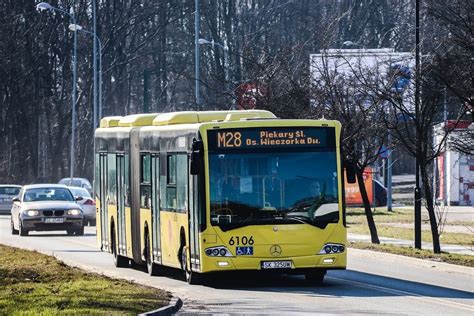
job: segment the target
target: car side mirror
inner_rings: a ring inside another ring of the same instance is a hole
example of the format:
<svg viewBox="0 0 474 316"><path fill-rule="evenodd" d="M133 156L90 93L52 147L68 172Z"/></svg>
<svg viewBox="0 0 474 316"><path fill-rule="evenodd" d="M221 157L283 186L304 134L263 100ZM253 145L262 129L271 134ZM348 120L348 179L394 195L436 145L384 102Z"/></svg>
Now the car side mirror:
<svg viewBox="0 0 474 316"><path fill-rule="evenodd" d="M17 203L21 202L19 198L18 197L14 197L12 200L13 203Z"/></svg>
<svg viewBox="0 0 474 316"><path fill-rule="evenodd" d="M82 201L84 198L81 196L76 196L75 199L77 201Z"/></svg>

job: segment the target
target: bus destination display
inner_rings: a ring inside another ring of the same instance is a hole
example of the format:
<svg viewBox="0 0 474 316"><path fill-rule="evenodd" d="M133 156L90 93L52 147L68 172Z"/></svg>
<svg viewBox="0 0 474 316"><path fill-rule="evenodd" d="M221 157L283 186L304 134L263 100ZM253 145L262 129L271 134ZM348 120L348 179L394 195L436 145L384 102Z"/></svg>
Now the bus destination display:
<svg viewBox="0 0 474 316"><path fill-rule="evenodd" d="M334 129L325 127L314 127L310 128L306 127L300 127L296 128L250 128L234 129L212 130L208 131L209 150L224 149L253 148L296 147L325 147L334 145Z"/></svg>

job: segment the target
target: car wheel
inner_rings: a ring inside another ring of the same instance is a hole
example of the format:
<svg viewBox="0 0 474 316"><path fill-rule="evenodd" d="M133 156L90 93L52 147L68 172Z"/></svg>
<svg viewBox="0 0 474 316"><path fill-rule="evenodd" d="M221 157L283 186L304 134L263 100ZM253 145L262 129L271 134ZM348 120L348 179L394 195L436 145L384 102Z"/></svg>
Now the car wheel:
<svg viewBox="0 0 474 316"><path fill-rule="evenodd" d="M96 220L94 219L95 220L90 220L89 222L89 226L96 226Z"/></svg>
<svg viewBox="0 0 474 316"><path fill-rule="evenodd" d="M308 283L315 285L321 285L323 282L326 271L324 270L315 269L305 273L305 278Z"/></svg>
<svg viewBox="0 0 474 316"><path fill-rule="evenodd" d="M84 227L81 228L76 230L75 231L75 235L78 236L83 236L84 234Z"/></svg>
<svg viewBox="0 0 474 316"><path fill-rule="evenodd" d="M15 229L12 217L11 219L11 231L12 235L18 235L19 233L20 232L16 229Z"/></svg>
<svg viewBox="0 0 474 316"><path fill-rule="evenodd" d="M74 235L74 230L67 230L67 235L71 236Z"/></svg>
<svg viewBox="0 0 474 316"><path fill-rule="evenodd" d="M29 232L28 230L24 229L22 223L21 219L19 219L19 235L22 236L27 236Z"/></svg>

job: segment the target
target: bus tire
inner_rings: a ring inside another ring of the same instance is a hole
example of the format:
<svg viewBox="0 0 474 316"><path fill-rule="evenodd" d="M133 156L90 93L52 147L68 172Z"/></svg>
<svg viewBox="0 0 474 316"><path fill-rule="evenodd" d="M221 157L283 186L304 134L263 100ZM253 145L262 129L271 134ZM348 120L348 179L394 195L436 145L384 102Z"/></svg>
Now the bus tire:
<svg viewBox="0 0 474 316"><path fill-rule="evenodd" d="M128 267L129 261L127 258L117 254L117 248L115 240L115 230L113 224L112 227L111 232L111 237L113 260L115 267L120 268Z"/></svg>
<svg viewBox="0 0 474 316"><path fill-rule="evenodd" d="M181 253L181 261L183 269L184 275L184 277L187 283L192 285L199 284L200 284L200 275L197 273L192 271L190 267L188 265L187 256L188 248L184 246Z"/></svg>
<svg viewBox="0 0 474 316"><path fill-rule="evenodd" d="M16 229L15 229L12 217L11 219L11 234L14 235L18 235L19 233L20 232Z"/></svg>
<svg viewBox="0 0 474 316"><path fill-rule="evenodd" d="M323 283L324 277L326 273L326 270L318 269L313 269L311 270L306 272L305 274L305 278L307 282L316 285L320 285Z"/></svg>
<svg viewBox="0 0 474 316"><path fill-rule="evenodd" d="M150 276L155 276L159 275L159 270L158 265L153 262L152 252L149 235L147 232L145 240L145 254L147 271Z"/></svg>

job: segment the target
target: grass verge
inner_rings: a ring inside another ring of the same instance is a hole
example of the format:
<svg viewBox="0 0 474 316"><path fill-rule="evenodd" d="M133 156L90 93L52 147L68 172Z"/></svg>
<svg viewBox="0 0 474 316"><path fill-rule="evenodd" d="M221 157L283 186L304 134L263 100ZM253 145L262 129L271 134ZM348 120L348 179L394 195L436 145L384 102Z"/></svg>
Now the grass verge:
<svg viewBox="0 0 474 316"><path fill-rule="evenodd" d="M0 245L0 314L10 315L63 314L73 315L94 314L134 314L153 310L169 304L170 294L158 289L142 286L122 280L118 280L95 274L85 272L79 269L70 267L52 257L30 251Z"/></svg>
<svg viewBox="0 0 474 316"><path fill-rule="evenodd" d="M412 239L415 234L413 228L397 227L396 224L412 224L414 221L414 216L412 210L401 209L397 209L392 212L388 212L385 208L378 208L372 212L379 236L402 239ZM350 208L347 213L348 233L370 234L367 224L367 220L363 209L359 208ZM469 246L474 245L474 235L460 232L450 232L444 231L440 236L440 240L441 244L455 244ZM432 242L431 230L422 230L422 240L425 242ZM449 224L468 227L472 226L472 222L458 222ZM427 214L422 214L422 222L429 225L429 220Z"/></svg>
<svg viewBox="0 0 474 316"><path fill-rule="evenodd" d="M385 226L377 225L377 230L379 237L385 237L409 240L413 239L414 233L414 229L404 228L399 227ZM440 244L452 244L466 246L471 247L474 243L474 235L470 234L444 232L444 233L440 235ZM365 225L348 225L348 232L352 233L369 235L370 231L366 223ZM432 242L432 236L431 231L422 230L422 241L427 242Z"/></svg>
<svg viewBox="0 0 474 316"><path fill-rule="evenodd" d="M374 244L362 242L350 242L348 246L353 248L366 250L370 250L389 253L430 260L438 262L442 262L470 267L474 267L474 256L466 255L453 254L447 253L435 254L431 251L427 250L421 250L410 247L401 247L392 245L380 244Z"/></svg>

